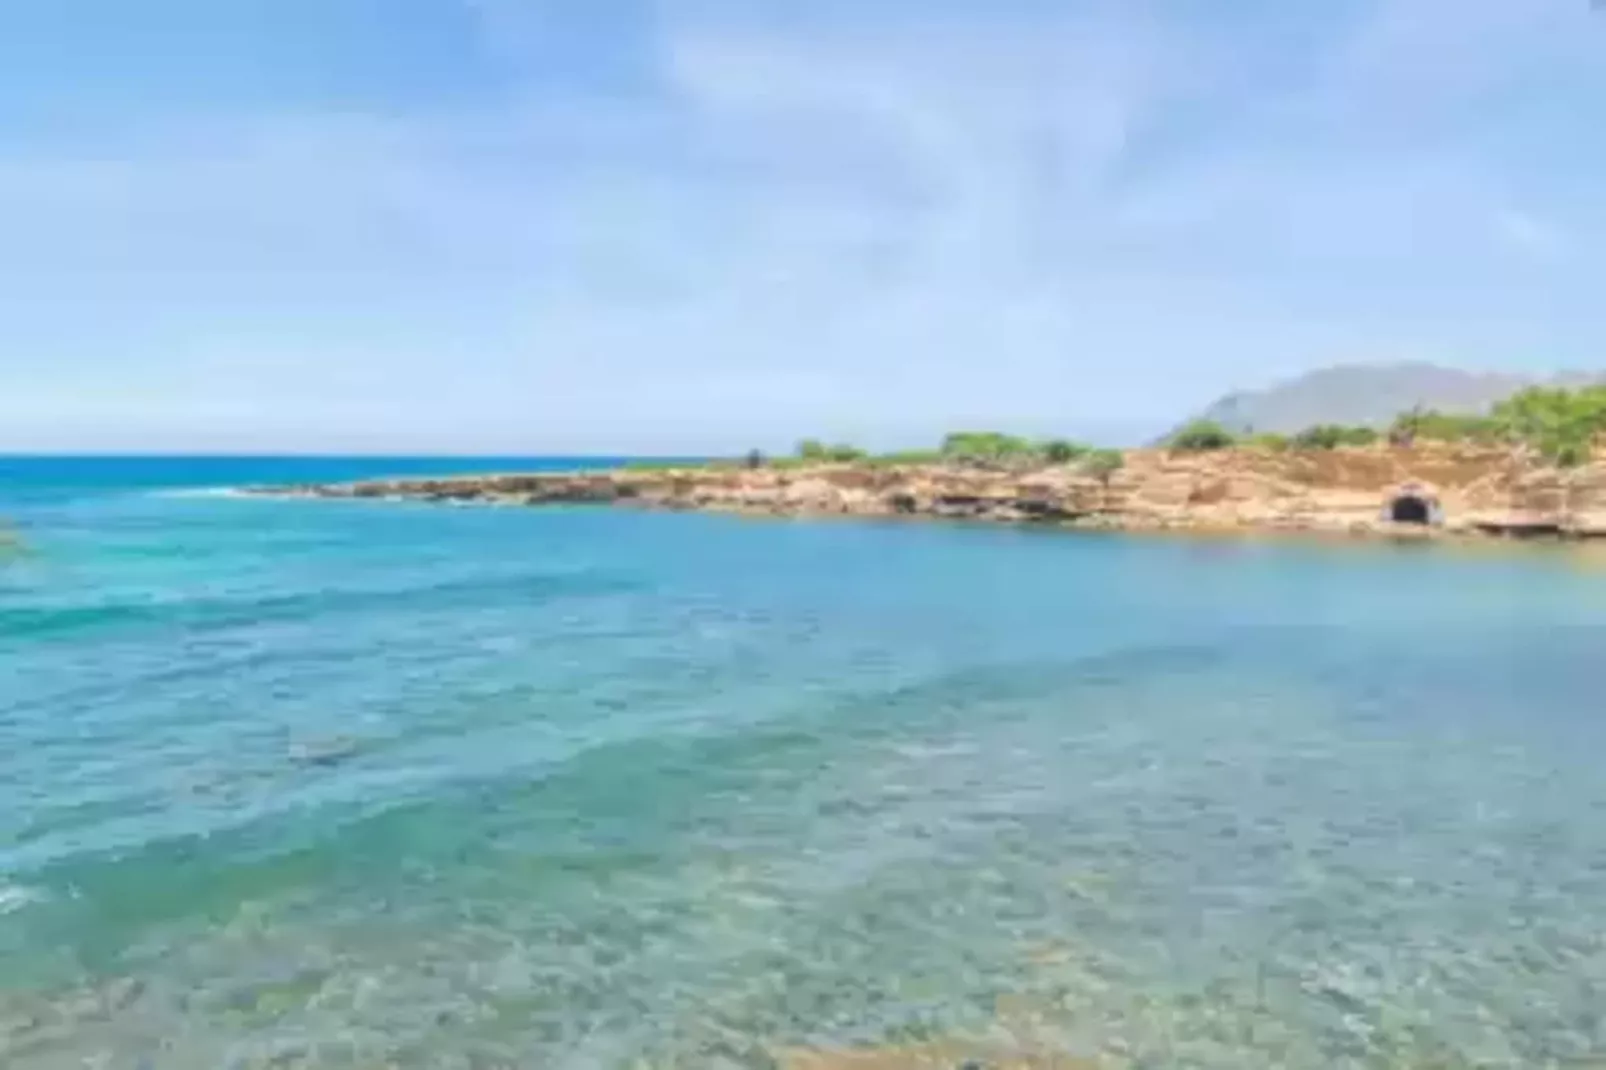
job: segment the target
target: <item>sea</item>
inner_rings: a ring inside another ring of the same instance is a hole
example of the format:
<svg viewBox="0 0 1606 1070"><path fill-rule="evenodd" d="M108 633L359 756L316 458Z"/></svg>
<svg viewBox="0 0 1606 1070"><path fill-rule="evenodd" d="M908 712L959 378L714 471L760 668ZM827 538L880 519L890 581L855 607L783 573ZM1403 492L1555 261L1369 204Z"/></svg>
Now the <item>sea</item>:
<svg viewBox="0 0 1606 1070"><path fill-rule="evenodd" d="M1140 536L909 521L783 520L592 507L504 508L239 497L229 488L374 476L603 465L584 459L56 458L0 460L0 1057L6 1070L288 1068L897 1068L940 1064L932 1052L975 1051L957 1067L1261 1068L1576 1068L1606 1064L1606 570L1598 556L1557 547Z"/></svg>

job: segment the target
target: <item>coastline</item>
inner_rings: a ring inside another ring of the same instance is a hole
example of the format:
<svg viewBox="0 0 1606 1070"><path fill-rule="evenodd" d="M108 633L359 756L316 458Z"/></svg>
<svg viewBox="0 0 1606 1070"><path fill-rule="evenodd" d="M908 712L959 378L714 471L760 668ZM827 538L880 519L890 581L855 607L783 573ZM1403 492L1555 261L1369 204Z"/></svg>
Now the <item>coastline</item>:
<svg viewBox="0 0 1606 1070"><path fill-rule="evenodd" d="M1162 450L1130 450L1120 470L1095 476L1073 463L1010 470L946 463L884 464L845 462L743 466L720 463L667 467L626 467L584 471L483 474L244 488L244 496L395 501L535 507L578 504L790 518L844 517L964 521L1111 532L1229 534L1309 534L1407 538L1543 538L1572 541L1606 538L1606 466L1598 462L1569 469L1551 468L1512 450L1430 444L1413 447L1375 446L1312 451L1268 451L1242 448L1193 453Z"/></svg>

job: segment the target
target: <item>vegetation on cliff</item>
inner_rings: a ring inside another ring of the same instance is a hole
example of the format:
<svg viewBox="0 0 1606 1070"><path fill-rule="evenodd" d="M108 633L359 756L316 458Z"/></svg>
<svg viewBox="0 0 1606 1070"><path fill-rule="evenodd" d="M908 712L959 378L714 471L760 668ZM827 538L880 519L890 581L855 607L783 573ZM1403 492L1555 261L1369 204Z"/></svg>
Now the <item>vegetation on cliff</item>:
<svg viewBox="0 0 1606 1070"><path fill-rule="evenodd" d="M1083 458L1081 466L1085 473L1103 482L1106 482L1125 466L1125 456L1120 450L1108 449L1090 450Z"/></svg>
<svg viewBox="0 0 1606 1070"><path fill-rule="evenodd" d="M1198 419L1181 428L1162 444L1171 452L1196 453L1243 448L1262 452L1321 451L1387 443L1401 447L1416 442L1462 443L1479 446L1508 446L1562 468L1586 463L1606 436L1606 384L1578 388L1534 387L1520 391L1482 414L1453 413L1415 408L1398 416L1384 432L1368 425L1319 424L1290 435L1273 432L1239 434L1219 422ZM1072 467L1106 482L1125 465L1124 453L1065 439L1036 440L995 431L958 431L946 435L938 447L875 454L848 443L829 443L814 438L802 440L791 457L770 458L755 449L740 460L745 467L805 467L824 464L859 464L885 467L947 465L1000 471L1025 470L1050 466ZM688 462L648 461L630 465L641 469L687 467ZM722 467L734 462L712 462Z"/></svg>
<svg viewBox="0 0 1606 1070"><path fill-rule="evenodd" d="M1367 446L1376 443L1381 437L1377 429L1366 426L1350 426L1334 424L1324 424L1307 428L1290 438L1290 447L1297 449L1329 450L1345 446Z"/></svg>
<svg viewBox="0 0 1606 1070"><path fill-rule="evenodd" d="M1270 452L1281 452L1292 448L1293 442L1290 436L1275 432L1263 432L1246 436L1242 441L1243 445L1249 448Z"/></svg>
<svg viewBox="0 0 1606 1070"><path fill-rule="evenodd" d="M1494 405L1486 415L1467 415L1415 410L1398 417L1390 432L1395 441L1429 440L1489 444L1509 444L1530 449L1547 461L1566 468L1587 462L1606 433L1606 385L1595 385L1572 389L1556 387L1530 387Z"/></svg>
<svg viewBox="0 0 1606 1070"><path fill-rule="evenodd" d="M1606 384L1578 388L1532 387L1518 392L1482 414L1451 413L1417 408L1398 416L1386 431L1388 442L1398 445L1427 441L1509 446L1528 449L1549 463L1565 467L1586 463L1606 433ZM1272 433L1237 435L1219 422L1198 419L1181 428L1164 443L1172 451L1197 452L1243 447L1270 450L1326 450L1373 445L1384 438L1384 433L1369 425L1318 424L1291 435Z"/></svg>
<svg viewBox="0 0 1606 1070"><path fill-rule="evenodd" d="M1169 449L1186 452L1203 452L1230 448L1238 444L1238 436L1219 423L1211 420L1201 419L1187 424L1172 435L1166 444Z"/></svg>
<svg viewBox="0 0 1606 1070"><path fill-rule="evenodd" d="M1489 414L1446 413L1433 410L1414 409L1398 416L1389 429L1389 439L1394 442L1428 441L1445 442L1471 442L1486 445L1495 445L1504 440L1505 436L1499 421Z"/></svg>
<svg viewBox="0 0 1606 1070"><path fill-rule="evenodd" d="M949 464L1000 469L1070 464L1095 452L1092 446L1064 439L1035 440L993 431L960 431L946 435L938 448L907 450L875 454L849 444L827 444L815 439L806 439L799 443L793 456L768 462L779 467L801 466L828 463L862 463L885 466Z"/></svg>
<svg viewBox="0 0 1606 1070"><path fill-rule="evenodd" d="M800 443L794 456L769 462L778 467L804 466L823 463L861 463L876 466L907 466L950 465L997 471L1027 470L1048 466L1074 466L1087 476L1107 482L1126 465L1122 450L1097 447L1067 439L1034 440L993 431L965 431L947 434L938 449L900 451L874 455L848 445L826 446L812 439Z"/></svg>
<svg viewBox="0 0 1606 1070"><path fill-rule="evenodd" d="M1384 430L1398 414L1414 408L1459 415L1487 414L1496 404L1531 386L1583 388L1606 380L1600 373L1571 372L1546 380L1515 374L1492 373L1414 362L1348 364L1309 371L1259 389L1231 393L1196 414L1197 418L1212 420L1243 437L1258 432L1275 432L1290 436L1314 425L1369 426Z"/></svg>
<svg viewBox="0 0 1606 1070"><path fill-rule="evenodd" d="M825 463L830 462L849 463L867 459L868 453L850 444L826 444L814 439L805 439L797 446L797 456L799 460L812 463Z"/></svg>
<svg viewBox="0 0 1606 1070"><path fill-rule="evenodd" d="M977 464L1008 464L1015 461L1046 459L1049 444L1033 442L1023 438L993 431L966 431L951 433L946 436L941 447L941 452L946 459ZM1055 442L1056 450L1069 444Z"/></svg>

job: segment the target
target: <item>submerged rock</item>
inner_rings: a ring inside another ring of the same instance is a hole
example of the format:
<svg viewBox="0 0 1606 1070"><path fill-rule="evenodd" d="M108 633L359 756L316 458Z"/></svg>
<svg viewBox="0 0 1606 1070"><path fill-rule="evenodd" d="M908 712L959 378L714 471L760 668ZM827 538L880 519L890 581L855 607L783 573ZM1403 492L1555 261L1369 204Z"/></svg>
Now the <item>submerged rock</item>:
<svg viewBox="0 0 1606 1070"><path fill-rule="evenodd" d="M353 737L345 736L336 736L323 739L314 739L294 742L290 745L288 755L292 763L302 766L325 767L340 764L358 755L361 749L360 741Z"/></svg>

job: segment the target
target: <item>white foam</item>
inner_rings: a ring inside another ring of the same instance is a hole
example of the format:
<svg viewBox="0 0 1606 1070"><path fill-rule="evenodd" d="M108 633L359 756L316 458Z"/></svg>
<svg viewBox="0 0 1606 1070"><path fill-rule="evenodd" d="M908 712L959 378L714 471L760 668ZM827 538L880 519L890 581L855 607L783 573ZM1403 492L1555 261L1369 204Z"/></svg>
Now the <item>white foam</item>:
<svg viewBox="0 0 1606 1070"><path fill-rule="evenodd" d="M230 498L247 496L247 492L237 487L222 486L213 487L165 488L148 492L149 497L165 499L215 498Z"/></svg>
<svg viewBox="0 0 1606 1070"><path fill-rule="evenodd" d="M0 881L0 916L6 915L43 900L42 893L29 888Z"/></svg>

